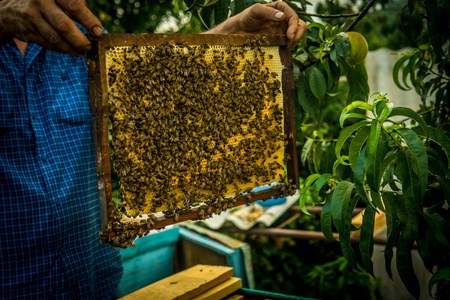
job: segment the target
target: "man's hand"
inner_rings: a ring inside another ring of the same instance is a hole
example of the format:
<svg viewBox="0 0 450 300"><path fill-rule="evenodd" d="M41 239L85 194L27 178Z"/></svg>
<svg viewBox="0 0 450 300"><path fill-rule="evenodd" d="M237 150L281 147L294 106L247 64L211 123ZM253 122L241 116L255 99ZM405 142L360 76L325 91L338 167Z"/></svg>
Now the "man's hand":
<svg viewBox="0 0 450 300"><path fill-rule="evenodd" d="M69 54L75 56L82 56L91 49L89 40L75 24L64 12L67 12L91 33L95 36L100 36L103 32L103 28L101 23L92 13L87 6L85 0L2 0L0 3L0 41L5 41L14 37L22 41L36 43L43 47L53 51Z"/></svg>
<svg viewBox="0 0 450 300"><path fill-rule="evenodd" d="M304 35L307 28L306 24L301 20L298 17L294 10L285 3L280 1L266 4L256 4L248 8L235 16L232 17L205 33L238 34L285 34L292 44L297 44Z"/></svg>

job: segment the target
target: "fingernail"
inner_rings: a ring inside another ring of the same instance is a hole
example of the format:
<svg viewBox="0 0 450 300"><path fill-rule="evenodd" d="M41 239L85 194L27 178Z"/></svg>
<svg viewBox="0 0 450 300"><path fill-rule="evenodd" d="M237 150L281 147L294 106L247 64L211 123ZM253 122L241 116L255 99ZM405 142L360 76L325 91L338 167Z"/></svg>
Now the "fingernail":
<svg viewBox="0 0 450 300"><path fill-rule="evenodd" d="M94 35L98 37L102 35L103 33L103 29L99 26L95 26L92 30Z"/></svg>
<svg viewBox="0 0 450 300"><path fill-rule="evenodd" d="M282 12L277 12L274 16L277 20L281 19L284 15L284 13Z"/></svg>

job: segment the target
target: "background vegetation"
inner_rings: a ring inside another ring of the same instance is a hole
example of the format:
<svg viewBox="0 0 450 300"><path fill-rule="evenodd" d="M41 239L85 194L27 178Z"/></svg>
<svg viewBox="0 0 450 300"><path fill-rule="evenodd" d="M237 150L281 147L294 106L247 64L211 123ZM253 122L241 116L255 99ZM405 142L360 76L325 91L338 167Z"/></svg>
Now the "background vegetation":
<svg viewBox="0 0 450 300"><path fill-rule="evenodd" d="M430 288L437 286L436 296L443 299L450 294L450 219L448 213L448 201L450 185L448 173L450 148L448 129L450 86L450 44L449 2L444 0L402 0L324 1L317 6L317 15L311 15L312 6L306 0L286 1L308 25L308 35L293 49L294 69L297 91L295 107L300 173L306 180L302 195L310 188L313 198L301 197L301 204L325 205L321 219L307 216L290 224L291 228L322 230L329 238L332 231L338 231L340 235L339 243L308 242L280 239L269 243L265 237L241 237L252 245L258 288L266 290L327 299L360 298L364 291L376 296L376 283L368 279L372 269L373 242L371 233L375 214L384 211L388 225L388 244L385 249L387 273L391 274L392 249L397 246L397 268L404 283L415 298L420 294L410 255L412 248L416 246L425 265L434 275L430 281ZM151 32L164 30L172 32L199 32L215 25L255 3L266 1L236 0L113 1L90 1L90 7L110 32ZM365 64L353 66L348 63L350 47L344 31L359 31L368 39L370 51L384 46L394 50L409 46L412 52L404 53L392 71L392 76L399 89L413 89L421 96L422 102L419 111L394 108L385 94L371 96L369 89ZM351 247L347 237L354 229L349 222L355 206L366 208L362 229L362 239L359 247ZM261 278L258 268L265 269L267 275ZM364 271L354 273L350 268ZM402 119L391 119L399 114Z"/></svg>

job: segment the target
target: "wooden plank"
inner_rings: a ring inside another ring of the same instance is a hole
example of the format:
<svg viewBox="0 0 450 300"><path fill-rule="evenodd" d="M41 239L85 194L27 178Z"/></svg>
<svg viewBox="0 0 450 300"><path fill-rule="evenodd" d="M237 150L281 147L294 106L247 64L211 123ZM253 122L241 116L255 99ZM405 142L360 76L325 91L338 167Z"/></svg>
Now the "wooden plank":
<svg viewBox="0 0 450 300"><path fill-rule="evenodd" d="M212 300L221 299L227 296L236 291L242 287L242 281L240 278L232 277L226 281L212 288L200 295L192 299L193 300Z"/></svg>
<svg viewBox="0 0 450 300"><path fill-rule="evenodd" d="M103 48L122 46L136 46L134 45L157 46L164 45L168 43L186 43L190 45L201 45L206 43L209 45L221 45L240 46L244 44L255 40L255 38L263 35L229 34L154 34L148 33L132 34L128 33L124 34L116 33L112 34L105 34L98 38L90 36L89 37L92 41L100 43ZM284 46L285 47L289 46L288 41L285 35L277 35L264 35L264 44Z"/></svg>
<svg viewBox="0 0 450 300"><path fill-rule="evenodd" d="M193 267L170 276L141 289L122 298L122 300L145 299L149 299L170 300L174 299L181 300L188 300L193 298L218 285L231 278L233 274L233 268L224 266L197 265Z"/></svg>
<svg viewBox="0 0 450 300"><path fill-rule="evenodd" d="M244 300L244 296L242 295L233 295L229 297L224 300Z"/></svg>
<svg viewBox="0 0 450 300"><path fill-rule="evenodd" d="M290 156L286 163L287 171L287 177L292 180L297 189L299 186L299 173L297 153L295 124L294 107L294 102L291 100L295 98L295 85L293 71L293 65L291 51L290 47L280 47L279 50L281 62L285 66L283 73L282 87L284 107L284 131L287 136L286 140L287 142L285 151Z"/></svg>

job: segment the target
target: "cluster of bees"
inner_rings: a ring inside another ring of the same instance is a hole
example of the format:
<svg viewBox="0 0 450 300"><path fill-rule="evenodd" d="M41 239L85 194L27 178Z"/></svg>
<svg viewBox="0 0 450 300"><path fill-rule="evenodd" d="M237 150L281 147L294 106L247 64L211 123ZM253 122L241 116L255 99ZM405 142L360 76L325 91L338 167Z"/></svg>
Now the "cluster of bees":
<svg viewBox="0 0 450 300"><path fill-rule="evenodd" d="M286 180L285 164L289 158L284 152L286 136L284 132L283 99L281 92L281 72L283 68L279 60L277 47L262 46L260 40L241 46L222 46L171 44L154 47L112 47L107 56L108 88L114 167L120 181L120 188L118 193L121 203L111 202L113 207L107 232L101 233L101 240L117 247L126 247L136 238L146 234L153 226L158 214L178 220L180 214L188 212L194 207L198 208L198 220L233 207L237 198L246 197L251 202L252 188L276 182L286 185L281 189L286 196L295 193L294 186ZM135 222L120 222L124 215ZM116 236L110 237L109 231L114 231Z"/></svg>

